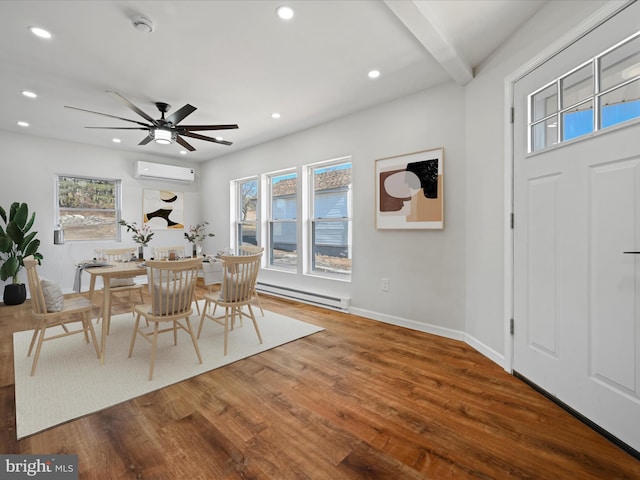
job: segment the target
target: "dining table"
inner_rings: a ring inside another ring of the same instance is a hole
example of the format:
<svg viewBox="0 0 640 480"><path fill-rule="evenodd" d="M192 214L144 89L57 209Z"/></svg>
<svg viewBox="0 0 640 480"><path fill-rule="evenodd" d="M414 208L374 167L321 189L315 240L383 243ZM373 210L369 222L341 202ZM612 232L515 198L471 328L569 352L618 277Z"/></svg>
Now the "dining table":
<svg viewBox="0 0 640 480"><path fill-rule="evenodd" d="M111 279L116 278L129 278L139 276L146 276L147 270L142 262L134 261L129 262L116 262L94 267L85 268L84 271L90 275L89 297L91 300L95 289L95 284L98 277L102 278L103 284L103 299L102 310L103 314L100 344L100 363L104 364L105 353L106 345L107 329L110 319L103 318L109 314L111 301L110 289Z"/></svg>

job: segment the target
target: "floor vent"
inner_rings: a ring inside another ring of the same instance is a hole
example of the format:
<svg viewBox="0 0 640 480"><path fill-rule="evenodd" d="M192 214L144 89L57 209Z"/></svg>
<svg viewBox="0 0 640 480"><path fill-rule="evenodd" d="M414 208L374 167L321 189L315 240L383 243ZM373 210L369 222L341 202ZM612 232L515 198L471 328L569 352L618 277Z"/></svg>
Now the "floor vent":
<svg viewBox="0 0 640 480"><path fill-rule="evenodd" d="M350 305L350 299L337 297L305 291L258 282L256 286L257 291L276 296L291 299L310 304L324 307L348 313Z"/></svg>

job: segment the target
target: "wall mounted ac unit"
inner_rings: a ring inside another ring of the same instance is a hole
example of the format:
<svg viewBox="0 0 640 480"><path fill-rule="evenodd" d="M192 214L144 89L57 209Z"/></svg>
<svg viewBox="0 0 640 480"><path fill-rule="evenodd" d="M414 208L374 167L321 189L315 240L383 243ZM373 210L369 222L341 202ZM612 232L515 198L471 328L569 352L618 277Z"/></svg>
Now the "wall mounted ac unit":
<svg viewBox="0 0 640 480"><path fill-rule="evenodd" d="M164 164L153 163L142 161L138 161L136 167L135 177L142 179L155 179L184 182L193 182L195 179L195 173L193 168Z"/></svg>

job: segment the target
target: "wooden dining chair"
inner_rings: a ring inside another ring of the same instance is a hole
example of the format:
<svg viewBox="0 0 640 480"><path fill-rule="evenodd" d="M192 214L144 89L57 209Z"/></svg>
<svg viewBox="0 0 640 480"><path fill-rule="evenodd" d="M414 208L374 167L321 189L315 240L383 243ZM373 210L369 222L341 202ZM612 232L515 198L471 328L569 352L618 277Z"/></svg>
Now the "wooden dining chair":
<svg viewBox="0 0 640 480"><path fill-rule="evenodd" d="M220 256L223 266L223 279L220 291L204 294L205 303L203 307L198 330L198 338L200 337L206 318L224 326L224 355L227 355L228 347L228 332L234 328L237 317L241 322L243 316L251 318L260 343L262 344L262 339L251 304L260 264L262 253L250 255L238 255ZM225 309L224 315L215 316L215 308L212 314L208 313L210 303Z"/></svg>
<svg viewBox="0 0 640 480"><path fill-rule="evenodd" d="M149 381L153 378L154 367L158 346L158 334L168 332L173 332L175 346L177 343L178 329L182 329L190 335L199 363L203 363L195 335L189 317L193 312L192 305L193 294L202 262L202 258L171 261L155 260L146 262L151 300L151 304L139 305L135 306L136 316L135 324L129 350L129 356L131 358L137 337L140 336L152 344L149 375ZM140 320L144 317L153 327L152 332L140 326ZM160 324L169 326L161 329Z"/></svg>
<svg viewBox="0 0 640 480"><path fill-rule="evenodd" d="M133 298L133 293L137 291L139 293L140 303L144 303L143 292L144 285L135 283L134 277L127 277L123 278L111 278L109 293L111 296L110 306L114 299L122 303L129 303L133 317L135 313L134 308L136 304ZM106 249L102 251L102 256L105 261L109 263L126 261L130 261L137 258L137 247L126 247L128 248L110 249ZM101 309L98 316L98 320L105 318ZM111 310L106 317L110 323L111 315ZM122 294L128 294L128 300L126 300ZM110 330L110 325L107 325L107 334Z"/></svg>
<svg viewBox="0 0 640 480"><path fill-rule="evenodd" d="M188 258L185 254L185 246L170 246L166 247L153 247L153 260L177 260L183 258ZM194 293L193 300L195 303L198 314L200 314L200 309L197 297L194 288Z"/></svg>
<svg viewBox="0 0 640 480"><path fill-rule="evenodd" d="M251 255L259 253L262 254L264 250L263 247L247 245L243 245L238 248L241 255ZM253 298L256 300L261 312L261 315L264 316L264 311L259 297L256 289L254 286L253 294Z"/></svg>
<svg viewBox="0 0 640 480"><path fill-rule="evenodd" d="M65 299L59 288L53 283L40 278L36 268L38 261L31 255L23 259L24 266L26 267L32 307L32 315L36 323L28 353L30 357L35 344L36 347L30 376L35 374L43 343L44 342L84 332L86 342L89 342L89 333L98 359L100 357L98 344L90 317L93 306L89 300L83 297ZM69 329L68 323L80 320L82 328ZM46 335L47 330L54 327L60 327L62 332L54 333L49 336Z"/></svg>
<svg viewBox="0 0 640 480"><path fill-rule="evenodd" d="M154 247L152 251L153 253L153 260L177 260L185 257L185 245L179 246L172 246L158 247Z"/></svg>

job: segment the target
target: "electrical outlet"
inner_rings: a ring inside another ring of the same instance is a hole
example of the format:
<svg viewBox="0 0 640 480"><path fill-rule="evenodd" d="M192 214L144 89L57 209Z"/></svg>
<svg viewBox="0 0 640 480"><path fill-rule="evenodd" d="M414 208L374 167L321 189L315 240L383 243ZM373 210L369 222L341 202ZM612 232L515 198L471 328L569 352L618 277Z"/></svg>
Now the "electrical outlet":
<svg viewBox="0 0 640 480"><path fill-rule="evenodd" d="M389 291L390 287L390 282L388 278L382 278L381 281L381 290L384 291Z"/></svg>

